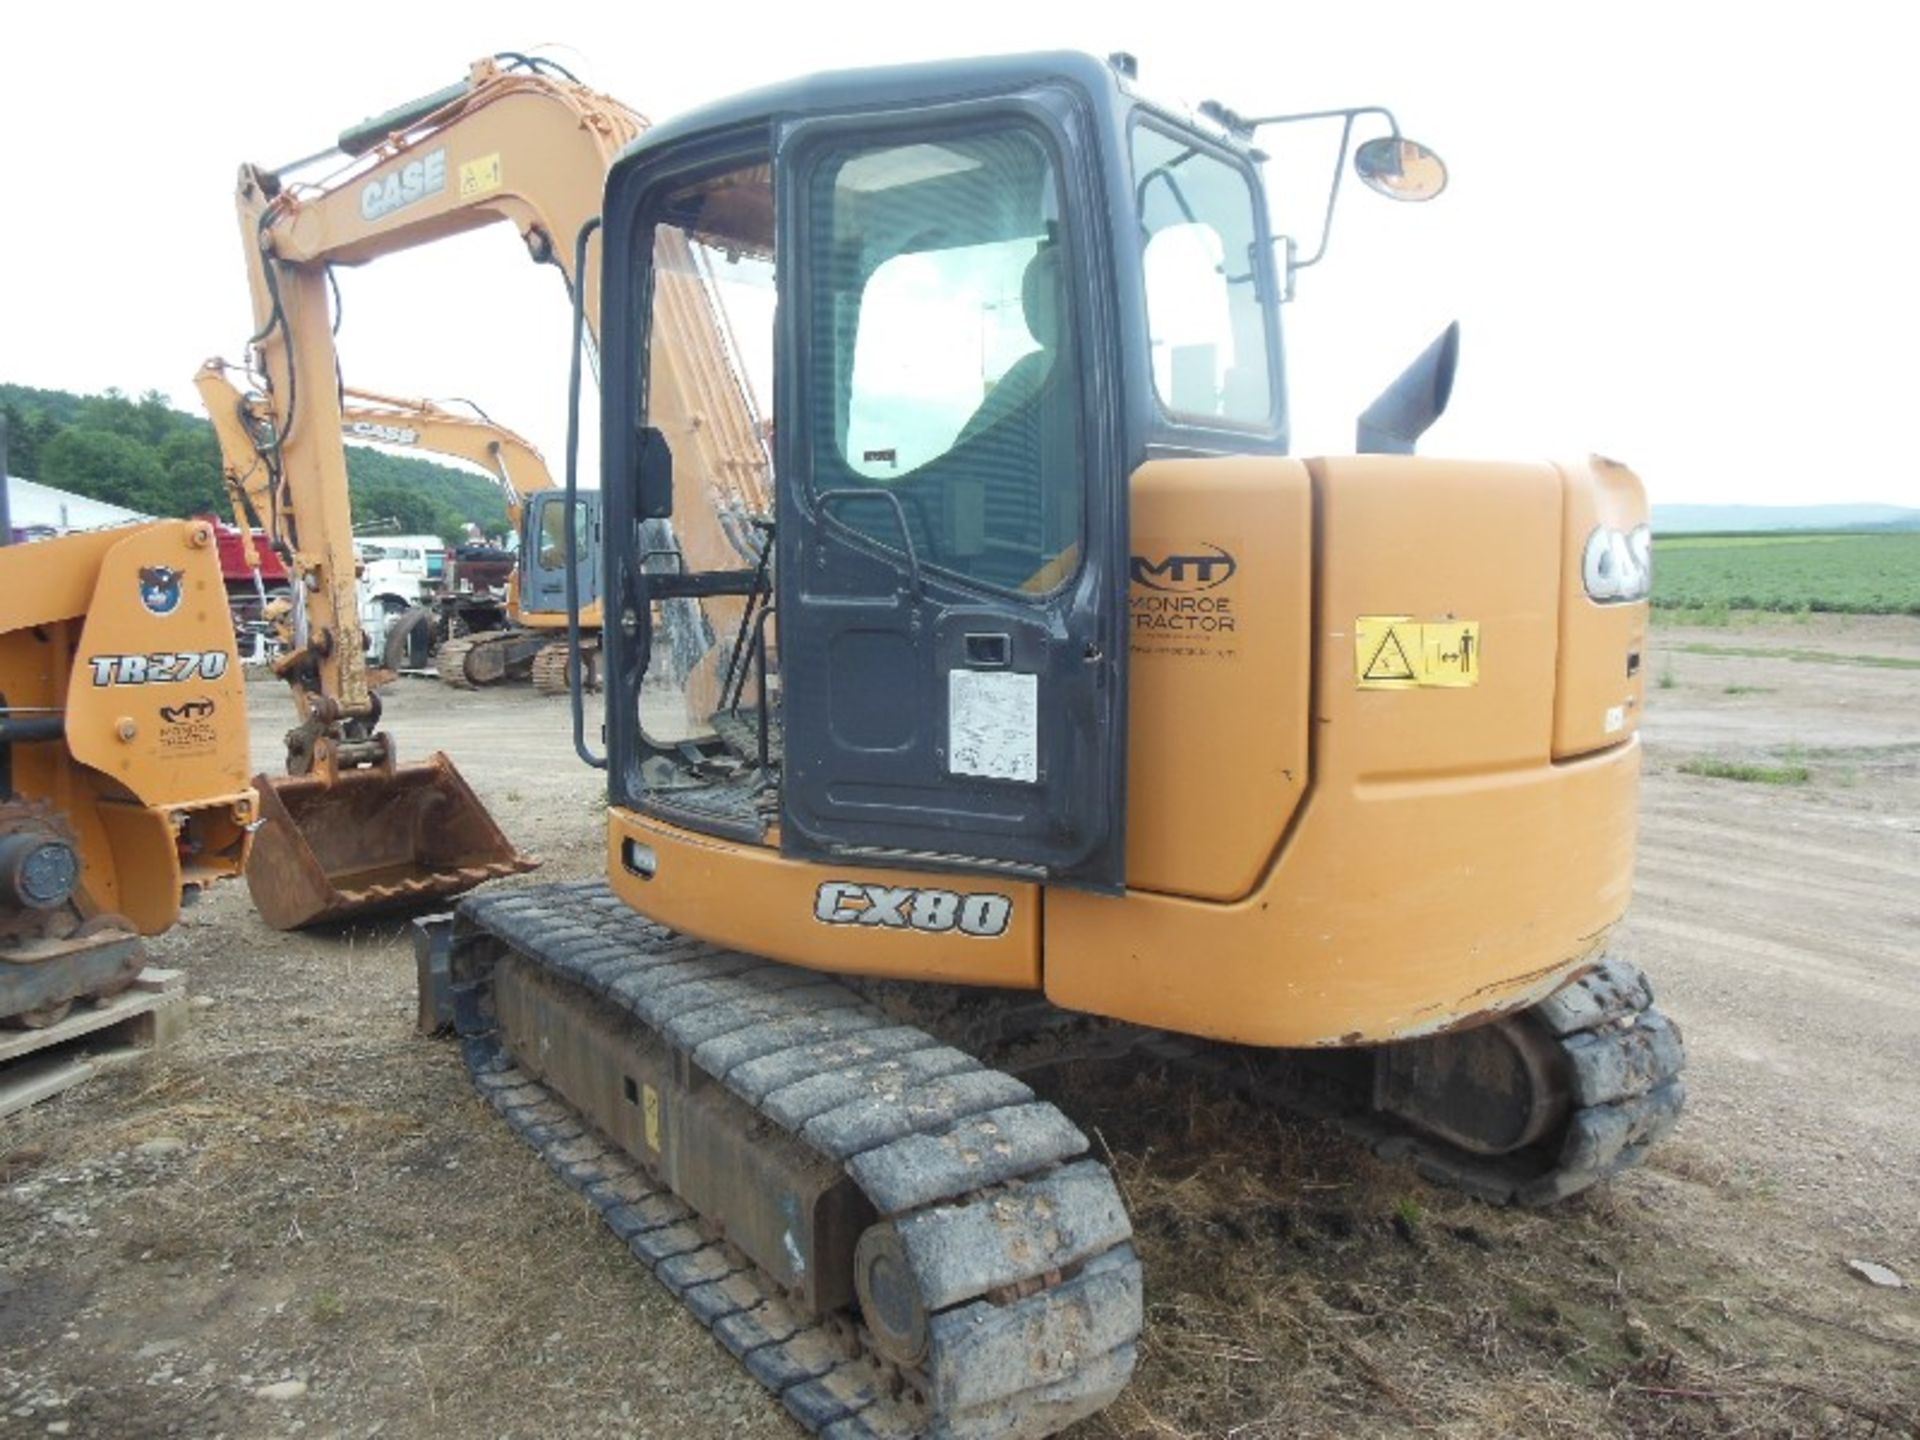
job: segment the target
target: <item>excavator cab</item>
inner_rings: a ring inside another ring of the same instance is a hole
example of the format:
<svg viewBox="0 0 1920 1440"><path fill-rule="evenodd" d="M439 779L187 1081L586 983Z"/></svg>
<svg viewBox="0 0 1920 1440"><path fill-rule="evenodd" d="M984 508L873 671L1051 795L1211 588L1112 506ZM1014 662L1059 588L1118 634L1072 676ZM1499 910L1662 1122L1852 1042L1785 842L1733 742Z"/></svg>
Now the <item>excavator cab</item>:
<svg viewBox="0 0 1920 1440"><path fill-rule="evenodd" d="M1614 462L1459 462L1410 454L1446 402L1456 351L1451 329L1361 416L1356 455L1291 454L1279 317L1297 275L1325 253L1335 181L1316 245L1274 234L1254 134L1266 125L1323 122L1364 184L1394 199L1427 199L1445 187L1441 162L1377 107L1247 119L1216 103L1191 114L1150 100L1122 57L1041 54L819 76L720 103L648 129L611 167L603 211L600 331L611 885L646 915L720 944L836 972L1041 990L1062 1008L1259 1047L1351 1049L1496 1027L1592 967L1630 892L1646 619L1644 490ZM674 541L714 484L676 326L700 294L727 303L743 347L760 340L773 396L773 533L754 564L699 566ZM717 706L694 683L700 654L723 657ZM1561 1102L1516 1081L1519 1110ZM1496 1064L1539 1069L1521 1039Z"/></svg>
<svg viewBox="0 0 1920 1440"><path fill-rule="evenodd" d="M606 204L604 317L644 317L655 342L603 345L604 488L612 538L605 563L613 626L608 734L614 805L776 848L795 860L910 862L1118 893L1126 880L1130 476L1152 443L1194 452L1284 452L1286 435L1274 302L1282 287L1253 159L1225 136L1138 106L1113 70L1086 56L1054 55L844 75L696 113L647 132L613 170ZM694 575L646 534L700 494L701 476L670 473L698 418L682 411L673 354L657 340L689 273L717 275L720 295L771 274L778 254L779 294L758 308L774 350L776 518L771 584L751 568ZM767 650L778 656L756 710L757 748L737 744L739 703L714 727L659 698L690 602L758 587L774 617L735 639L728 697L753 692ZM1151 283L1152 316L1112 298ZM1206 553L1156 557L1155 564L1205 569Z"/></svg>
<svg viewBox="0 0 1920 1440"><path fill-rule="evenodd" d="M522 525L522 547L517 582L523 622L565 616L569 555L565 493L555 489L535 493L524 502L525 513ZM578 573L582 608L590 606L598 599L598 572L600 497L597 492L581 492L576 499L574 566Z"/></svg>

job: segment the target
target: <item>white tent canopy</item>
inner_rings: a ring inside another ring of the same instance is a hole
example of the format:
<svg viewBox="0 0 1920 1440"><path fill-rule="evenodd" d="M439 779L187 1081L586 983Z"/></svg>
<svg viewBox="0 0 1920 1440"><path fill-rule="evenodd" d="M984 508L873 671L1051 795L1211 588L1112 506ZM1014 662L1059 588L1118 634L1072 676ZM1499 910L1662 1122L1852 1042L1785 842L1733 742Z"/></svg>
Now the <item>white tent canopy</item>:
<svg viewBox="0 0 1920 1440"><path fill-rule="evenodd" d="M153 518L130 509L58 489L29 479L8 476L6 480L12 528L17 532L90 530L147 520Z"/></svg>

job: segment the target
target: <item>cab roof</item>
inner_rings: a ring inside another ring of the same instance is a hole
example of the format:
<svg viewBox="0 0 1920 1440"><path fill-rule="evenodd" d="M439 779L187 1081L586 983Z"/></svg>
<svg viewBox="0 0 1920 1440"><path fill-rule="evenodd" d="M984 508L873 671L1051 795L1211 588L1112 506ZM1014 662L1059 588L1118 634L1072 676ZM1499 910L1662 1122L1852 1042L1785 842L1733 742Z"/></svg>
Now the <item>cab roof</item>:
<svg viewBox="0 0 1920 1440"><path fill-rule="evenodd" d="M1019 92L1050 81L1067 81L1098 104L1122 111L1135 103L1124 80L1110 64L1084 52L1058 51L823 72L752 90L698 107L654 125L621 151L618 166L697 136L786 120L869 109L889 109Z"/></svg>

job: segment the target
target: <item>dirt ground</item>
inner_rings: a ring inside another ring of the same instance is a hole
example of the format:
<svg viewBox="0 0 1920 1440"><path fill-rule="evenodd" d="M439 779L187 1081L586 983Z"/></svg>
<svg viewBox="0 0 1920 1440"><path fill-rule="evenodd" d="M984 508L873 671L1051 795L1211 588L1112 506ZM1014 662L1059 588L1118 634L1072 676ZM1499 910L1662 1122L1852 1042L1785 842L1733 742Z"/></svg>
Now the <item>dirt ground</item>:
<svg viewBox="0 0 1920 1440"><path fill-rule="evenodd" d="M1312 1125L1276 1117L1152 1069L1083 1067L1043 1081L1113 1159L1148 1265L1148 1324L1137 1383L1090 1435L1920 1435L1920 1291L1873 1288L1847 1268L1861 1258L1920 1280L1920 620L1809 618L1655 630L1639 891L1620 943L1644 965L1689 1040L1691 1105L1679 1131L1644 1169L1548 1215L1495 1211L1431 1188ZM195 1009L182 1044L0 1125L0 1434L98 1436L797 1436L800 1432L472 1095L453 1047L413 1035L413 963L400 925L285 937L266 930L237 884L208 895L154 951L189 974ZM388 699L389 726L409 756L443 746L548 877L588 876L601 865L597 778L571 758L563 704L524 692L464 694L402 680ZM1683 772L1703 758L1806 767L1804 783L1744 783ZM283 701L266 685L253 688L258 761L276 766Z"/></svg>

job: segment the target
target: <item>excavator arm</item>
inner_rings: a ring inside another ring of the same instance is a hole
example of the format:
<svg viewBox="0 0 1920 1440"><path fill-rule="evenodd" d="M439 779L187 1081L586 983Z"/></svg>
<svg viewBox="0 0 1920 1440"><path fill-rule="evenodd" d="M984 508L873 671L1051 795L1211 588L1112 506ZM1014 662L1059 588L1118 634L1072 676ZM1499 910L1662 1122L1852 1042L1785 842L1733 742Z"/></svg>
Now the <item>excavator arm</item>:
<svg viewBox="0 0 1920 1440"><path fill-rule="evenodd" d="M556 487L544 457L531 441L495 421L454 411L434 401L346 387L339 391L340 428L344 439L403 446L462 459L487 471L501 486L516 530L524 500ZM272 471L260 452L269 443L273 418L270 399L258 391L244 391L231 379L233 368L218 358L206 360L194 380L213 423L222 457L224 479L242 532L261 527L277 539L283 538L275 522ZM250 533L243 542L251 550Z"/></svg>
<svg viewBox="0 0 1920 1440"><path fill-rule="evenodd" d="M556 264L570 289L584 285L585 312L597 327L599 284L597 239L589 242L585 276L574 274L574 238L598 210L605 174L622 147L645 127L645 119L615 100L568 81L482 59L464 82L347 131L339 143L348 163L317 184L293 183L255 166L242 167L238 202L256 321L258 367L267 381L266 458L278 477L276 537L285 541L306 592L307 624L315 639L311 688L333 699L346 724L373 714L355 611L344 452L338 440L344 416L329 302L329 267L358 264L494 223L513 223L536 262ZM722 518L770 510L766 454L750 397L729 358L720 321L692 263L671 270L692 292L683 303L659 307L677 363L661 385L679 400L667 426L685 473L706 477L676 509L674 532L690 569L743 564L738 528Z"/></svg>
<svg viewBox="0 0 1920 1440"><path fill-rule="evenodd" d="M430 400L407 398L349 387L343 391L342 428L346 438L407 447L458 458L487 470L500 484L516 529L523 501L555 486L544 458L532 442L490 419L465 415Z"/></svg>
<svg viewBox="0 0 1920 1440"><path fill-rule="evenodd" d="M336 147L345 162L315 182L249 165L241 168L236 197L255 321L250 368L261 378L256 400L235 404L204 369L202 387L221 438L229 483L271 534L293 580L295 645L276 666L294 690L301 721L288 736L291 780L263 783L267 820L248 874L263 915L284 927L445 895L530 863L517 855L443 756L421 778L398 768L371 686L358 608L343 430L354 400L339 384L330 273L490 224L512 223L536 262L555 264L598 326L598 241L587 245L586 274L575 274L575 238L599 209L605 175L622 148L645 128L644 117L606 96L533 67L481 60L463 81L344 132ZM692 483L681 486L671 536L690 570L746 563L738 517L771 510L767 455L747 386L732 361L722 320L691 256L676 256L669 284L683 291L658 308L664 364L657 376L660 422ZM408 829L417 841L370 856L360 841L385 792L418 791L420 804L448 803L471 827L399 808L385 830ZM740 600L710 601L706 623L724 635ZM425 835L470 837L458 854L424 854ZM700 657L723 648L709 636Z"/></svg>

